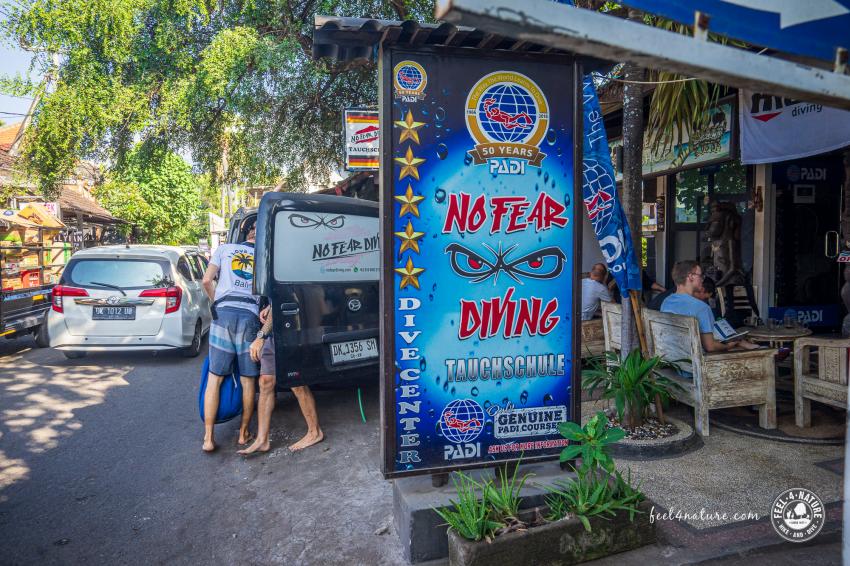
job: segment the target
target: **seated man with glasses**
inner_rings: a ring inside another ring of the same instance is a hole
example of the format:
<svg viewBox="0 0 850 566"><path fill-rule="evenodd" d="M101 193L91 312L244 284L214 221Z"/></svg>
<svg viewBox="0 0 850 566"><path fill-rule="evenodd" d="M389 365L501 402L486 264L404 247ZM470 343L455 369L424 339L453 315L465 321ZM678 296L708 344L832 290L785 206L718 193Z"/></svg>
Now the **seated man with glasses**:
<svg viewBox="0 0 850 566"><path fill-rule="evenodd" d="M700 266L696 261L686 260L675 263L671 274L676 287L676 292L667 297L661 306L661 312L690 316L697 318L703 349L707 352L717 352L743 349L748 350L760 348L756 344L743 340L725 343L716 340L713 331L715 318L708 304L693 295L701 291L704 275Z"/></svg>

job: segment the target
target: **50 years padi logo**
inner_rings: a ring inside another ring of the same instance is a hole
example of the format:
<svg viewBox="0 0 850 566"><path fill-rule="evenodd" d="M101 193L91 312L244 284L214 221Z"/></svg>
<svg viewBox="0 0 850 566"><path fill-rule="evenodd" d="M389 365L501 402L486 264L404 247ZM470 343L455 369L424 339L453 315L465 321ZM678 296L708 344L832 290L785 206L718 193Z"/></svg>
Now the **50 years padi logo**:
<svg viewBox="0 0 850 566"><path fill-rule="evenodd" d="M405 60L395 65L393 73L393 84L396 98L400 98L405 102L412 103L425 98L424 90L427 84L427 74L422 66L415 61Z"/></svg>
<svg viewBox="0 0 850 566"><path fill-rule="evenodd" d="M524 174L527 164L538 168L546 155L540 151L539 146L547 131L549 120L549 109L547 99L536 83L524 75L515 72L497 71L484 76L473 87L468 94L465 107L467 129L477 145L468 152L476 165L488 163L490 172L496 174Z"/></svg>

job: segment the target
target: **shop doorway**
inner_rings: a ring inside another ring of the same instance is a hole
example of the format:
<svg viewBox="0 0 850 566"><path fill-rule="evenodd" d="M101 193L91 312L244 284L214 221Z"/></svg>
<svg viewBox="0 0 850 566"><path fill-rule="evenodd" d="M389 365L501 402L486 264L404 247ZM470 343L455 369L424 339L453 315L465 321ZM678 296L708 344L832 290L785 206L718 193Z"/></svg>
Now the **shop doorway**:
<svg viewBox="0 0 850 566"><path fill-rule="evenodd" d="M783 319L787 311L792 311L795 317L818 331L838 331L845 312L839 293L842 282L837 257L840 251L839 233L844 171L840 154L778 163L772 166L772 178L776 189L775 264L774 307L769 310L771 318Z"/></svg>
<svg viewBox="0 0 850 566"><path fill-rule="evenodd" d="M733 204L741 217L741 261L744 272L749 276L752 270L754 217L752 209L748 206L750 199L748 188L751 184L752 169L734 161L680 172L668 177L669 194L667 215L671 220L671 228L667 234L666 263L670 268L679 260L695 260L705 265L710 265L712 260L706 232L710 215L711 202L728 202ZM673 284L669 272L664 274L667 288Z"/></svg>

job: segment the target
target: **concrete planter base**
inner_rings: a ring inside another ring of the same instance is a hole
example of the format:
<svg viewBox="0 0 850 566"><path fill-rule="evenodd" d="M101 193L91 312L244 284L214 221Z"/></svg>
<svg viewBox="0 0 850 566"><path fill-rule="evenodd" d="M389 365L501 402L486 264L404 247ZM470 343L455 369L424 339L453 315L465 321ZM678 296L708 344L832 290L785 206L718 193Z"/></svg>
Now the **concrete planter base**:
<svg viewBox="0 0 850 566"><path fill-rule="evenodd" d="M655 526L649 522L650 502L644 501L638 508L644 513L635 515L634 522L630 521L627 513L620 513L611 520L596 518L590 520L592 531L588 533L578 519L568 519L533 527L523 532L516 532L497 537L493 542L472 542L461 537L452 530L448 532L450 566L516 566L520 564L530 566L546 566L575 564L634 549L656 542Z"/></svg>

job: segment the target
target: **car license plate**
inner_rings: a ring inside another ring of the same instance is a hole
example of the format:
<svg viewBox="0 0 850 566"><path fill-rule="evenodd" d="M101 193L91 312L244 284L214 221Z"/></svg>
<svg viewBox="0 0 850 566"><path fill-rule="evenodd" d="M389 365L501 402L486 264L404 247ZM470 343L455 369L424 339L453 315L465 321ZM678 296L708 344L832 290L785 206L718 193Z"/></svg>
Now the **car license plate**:
<svg viewBox="0 0 850 566"><path fill-rule="evenodd" d="M108 306L95 306L93 309L92 320L136 320L136 306L120 306L116 307Z"/></svg>
<svg viewBox="0 0 850 566"><path fill-rule="evenodd" d="M369 338L367 339L357 340L331 344L331 358L332 364L337 364L345 362L353 361L378 357L378 350L376 338Z"/></svg>

